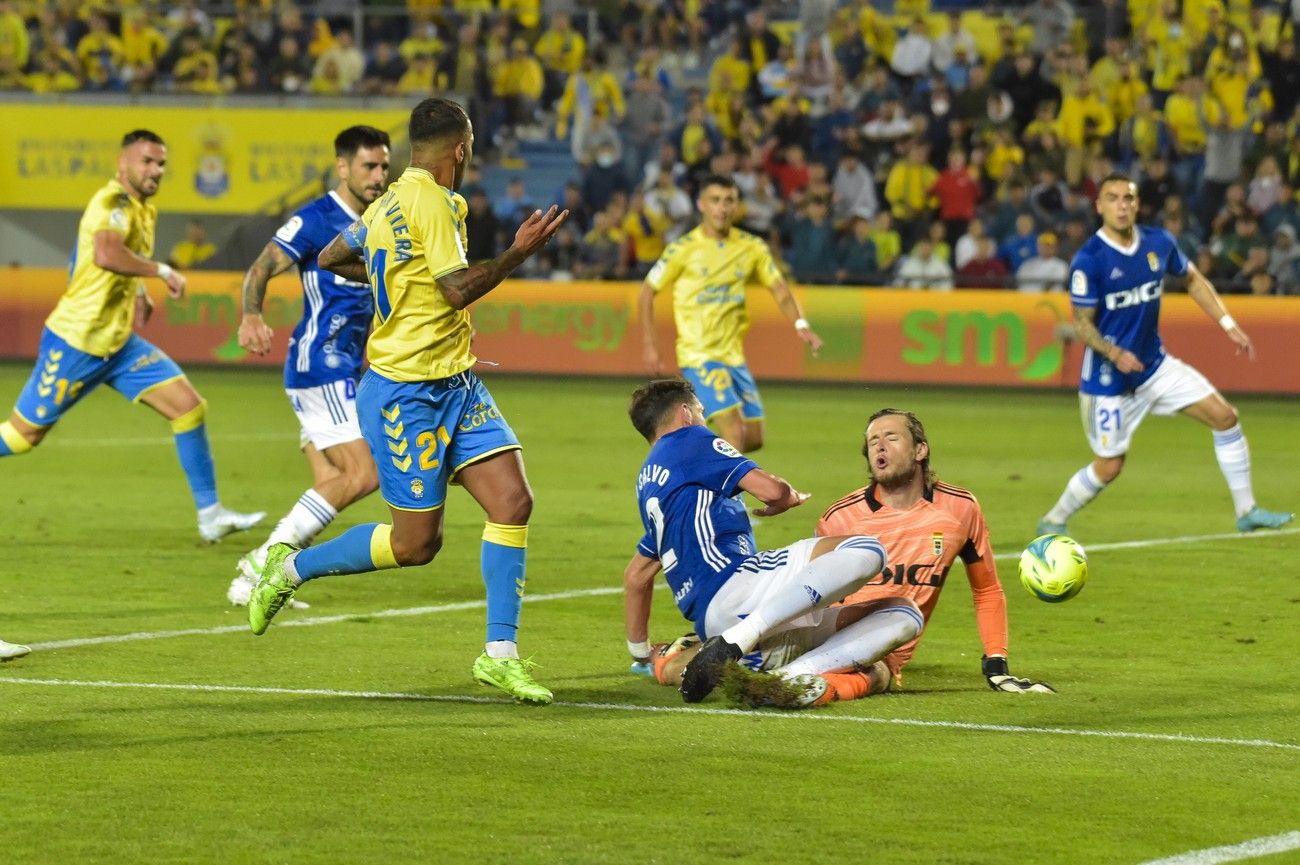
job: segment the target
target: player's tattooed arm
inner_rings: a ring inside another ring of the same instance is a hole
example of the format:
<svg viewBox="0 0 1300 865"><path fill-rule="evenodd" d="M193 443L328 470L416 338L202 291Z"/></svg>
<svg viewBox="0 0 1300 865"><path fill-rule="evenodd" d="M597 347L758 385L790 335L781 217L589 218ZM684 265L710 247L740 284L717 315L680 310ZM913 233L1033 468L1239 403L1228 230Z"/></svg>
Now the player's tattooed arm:
<svg viewBox="0 0 1300 865"><path fill-rule="evenodd" d="M295 264L276 242L269 242L246 272L243 284L242 301L242 310L244 315L261 315L268 284L271 278L287 270Z"/></svg>
<svg viewBox="0 0 1300 865"><path fill-rule="evenodd" d="M544 212L537 210L518 228L513 245L494 259L462 269L438 278L437 285L453 308L462 310L495 288L528 258L543 247L566 220L569 213L567 209L561 212L556 205Z"/></svg>
<svg viewBox="0 0 1300 865"><path fill-rule="evenodd" d="M1077 336L1095 352L1114 365L1119 372L1126 374L1143 370L1145 365L1131 352L1105 339L1096 327L1096 309L1087 307L1076 307L1074 313L1074 325Z"/></svg>
<svg viewBox="0 0 1300 865"><path fill-rule="evenodd" d="M368 283L369 278L363 253L367 232L365 225L358 219L347 227L328 244L318 257L318 266L347 280L363 284Z"/></svg>

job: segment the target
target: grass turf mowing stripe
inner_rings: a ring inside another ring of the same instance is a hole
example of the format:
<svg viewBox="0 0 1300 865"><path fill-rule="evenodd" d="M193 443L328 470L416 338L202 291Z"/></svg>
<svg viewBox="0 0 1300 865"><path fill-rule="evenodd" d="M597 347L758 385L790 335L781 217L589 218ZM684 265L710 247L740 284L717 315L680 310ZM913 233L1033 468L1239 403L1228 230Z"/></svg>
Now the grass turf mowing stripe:
<svg viewBox="0 0 1300 865"><path fill-rule="evenodd" d="M1300 752L1300 744L1260 739L1243 739L1129 731L1099 730L990 724L967 722L896 718L877 718L853 715L731 709L696 708L613 703L556 701L553 706L588 710L817 721L947 729L982 732L1051 735L1111 739L1127 739L1203 745L1220 745L1275 749ZM434 695L417 693L185 683L159 683L0 677L0 684L219 693L319 696L378 700L505 705L513 705L514 701L503 698L465 695Z"/></svg>
<svg viewBox="0 0 1300 865"><path fill-rule="evenodd" d="M247 630L244 625L225 626L131 633L31 643L31 649L44 651L107 644L188 636L240 633ZM486 603L482 599L441 605L391 609L369 613L353 613L283 620L276 623L276 627L304 627L345 622L365 618L391 618L483 609ZM1207 534L1094 544L1085 548L1092 551L1139 548L1180 543L1188 544L1205 541L1256 539L1296 534L1300 527L1267 532ZM622 593L622 587L601 587L591 589L525 596L524 601L529 603ZM1020 552L996 554L995 558L1001 560L1018 559Z"/></svg>
<svg viewBox="0 0 1300 865"><path fill-rule="evenodd" d="M1300 831L1293 831L1272 836L1257 838L1237 844L1186 852L1170 857L1146 861L1139 865L1216 865L1261 857L1300 849Z"/></svg>

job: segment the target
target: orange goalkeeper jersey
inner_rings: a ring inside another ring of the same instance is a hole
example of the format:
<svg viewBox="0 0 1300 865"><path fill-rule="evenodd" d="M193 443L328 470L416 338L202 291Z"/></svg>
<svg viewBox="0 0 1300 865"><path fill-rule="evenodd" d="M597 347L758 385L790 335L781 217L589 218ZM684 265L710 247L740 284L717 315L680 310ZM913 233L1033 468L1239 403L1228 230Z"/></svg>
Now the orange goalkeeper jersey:
<svg viewBox="0 0 1300 865"><path fill-rule="evenodd" d="M939 482L921 498L906 510L897 510L879 502L874 483L847 495L831 506L819 520L816 533L820 536L864 534L876 537L885 545L889 560L885 569L863 588L845 600L846 605L902 595L915 601L928 623L951 568L958 557L963 562L971 588L980 636L986 655L1007 655L1008 632L1005 595L998 579L987 528L980 506L971 492ZM918 641L914 640L895 650L886 660L895 675L911 657Z"/></svg>

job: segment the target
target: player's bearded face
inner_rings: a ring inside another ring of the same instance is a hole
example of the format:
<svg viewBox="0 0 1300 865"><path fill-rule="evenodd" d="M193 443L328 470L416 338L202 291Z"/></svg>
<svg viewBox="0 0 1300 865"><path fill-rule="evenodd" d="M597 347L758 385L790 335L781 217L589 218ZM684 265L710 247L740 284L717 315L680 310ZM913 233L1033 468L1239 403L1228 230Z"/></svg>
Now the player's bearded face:
<svg viewBox="0 0 1300 865"><path fill-rule="evenodd" d="M381 146L372 148L360 148L354 156L342 167L341 174L349 190L357 199L365 204L372 203L382 194L387 177L389 166L389 152L387 147Z"/></svg>
<svg viewBox="0 0 1300 865"><path fill-rule="evenodd" d="M866 454L872 480L883 486L896 486L910 482L921 469L921 462L928 453L928 446L915 443L903 417L885 416L872 423L867 432Z"/></svg>
<svg viewBox="0 0 1300 865"><path fill-rule="evenodd" d="M120 165L125 174L129 186L145 198L155 195L159 190L161 180L164 174L167 157L167 151L164 145L146 141L138 141L125 150L120 158Z"/></svg>

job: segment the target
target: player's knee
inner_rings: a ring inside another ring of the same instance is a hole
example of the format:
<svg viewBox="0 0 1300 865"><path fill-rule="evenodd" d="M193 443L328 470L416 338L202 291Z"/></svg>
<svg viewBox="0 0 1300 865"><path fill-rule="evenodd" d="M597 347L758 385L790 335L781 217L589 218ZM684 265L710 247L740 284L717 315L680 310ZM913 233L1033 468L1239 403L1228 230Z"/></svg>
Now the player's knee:
<svg viewBox="0 0 1300 865"><path fill-rule="evenodd" d="M369 495L377 490L379 485L378 474L373 462L368 461L355 467L349 474L349 491L352 501L356 501Z"/></svg>
<svg viewBox="0 0 1300 865"><path fill-rule="evenodd" d="M207 402L195 395L196 401L191 403L187 400L188 408L184 408L181 413L170 419L170 423L173 433L179 435L196 429L205 423Z"/></svg>
<svg viewBox="0 0 1300 865"><path fill-rule="evenodd" d="M394 556L399 565L403 567L425 565L432 561L441 549L443 541L441 529L433 534L414 538L404 537L394 532L390 540Z"/></svg>
<svg viewBox="0 0 1300 865"><path fill-rule="evenodd" d="M534 501L531 491L526 486L506 501L494 507L488 518L490 522L514 526L523 526L527 525L531 517Z"/></svg>
<svg viewBox="0 0 1300 865"><path fill-rule="evenodd" d="M1094 461L1093 468L1099 479L1104 484L1108 484L1115 480L1121 473L1124 465L1124 461L1123 457L1117 457L1113 458L1105 458Z"/></svg>
<svg viewBox="0 0 1300 865"><path fill-rule="evenodd" d="M1213 418L1214 424L1214 429L1218 431L1223 431L1231 429L1239 423L1239 415L1234 405L1224 402L1216 416Z"/></svg>

